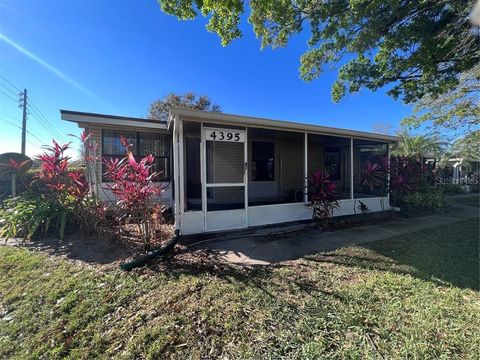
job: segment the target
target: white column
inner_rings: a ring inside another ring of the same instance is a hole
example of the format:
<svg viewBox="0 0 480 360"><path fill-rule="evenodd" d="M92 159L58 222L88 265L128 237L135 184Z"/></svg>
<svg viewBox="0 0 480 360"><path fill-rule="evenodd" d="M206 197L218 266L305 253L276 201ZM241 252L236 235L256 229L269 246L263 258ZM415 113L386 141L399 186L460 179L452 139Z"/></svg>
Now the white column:
<svg viewBox="0 0 480 360"><path fill-rule="evenodd" d="M245 199L244 197L245 207L245 226L247 227L249 226L248 215L248 184L249 180L248 167L248 128L246 125L245 129L244 146L244 193Z"/></svg>
<svg viewBox="0 0 480 360"><path fill-rule="evenodd" d="M390 143L388 143L387 146L388 151L387 153L388 158L388 162L387 181L387 193L388 205L390 208L390 177L391 167L390 158L391 154L390 151L391 151L390 147Z"/></svg>
<svg viewBox="0 0 480 360"><path fill-rule="evenodd" d="M179 207L181 215L185 212L185 176L184 155L185 153L184 148L185 146L183 134L183 122L179 117L178 126L178 151L179 177L178 185L179 202L180 206Z"/></svg>
<svg viewBox="0 0 480 360"><path fill-rule="evenodd" d="M353 163L353 153L354 155L353 146L353 138L350 138L350 199L353 199L354 197L354 190Z"/></svg>
<svg viewBox="0 0 480 360"><path fill-rule="evenodd" d="M179 173L178 150L178 132L177 134L178 126L178 118L177 116L172 120L174 121L173 130L173 169L174 177L173 175L174 189L174 194L175 200L174 198L175 221L175 228L181 230L181 221L179 191Z"/></svg>
<svg viewBox="0 0 480 360"><path fill-rule="evenodd" d="M204 217L204 231L207 231L207 203L206 170L206 144L204 132L203 123L201 123L201 143L200 150L201 152L200 156L201 164L201 181L202 205L202 209Z"/></svg>
<svg viewBox="0 0 480 360"><path fill-rule="evenodd" d="M304 136L304 202L307 203L308 201L308 194L307 196L308 188L308 133L305 133Z"/></svg>

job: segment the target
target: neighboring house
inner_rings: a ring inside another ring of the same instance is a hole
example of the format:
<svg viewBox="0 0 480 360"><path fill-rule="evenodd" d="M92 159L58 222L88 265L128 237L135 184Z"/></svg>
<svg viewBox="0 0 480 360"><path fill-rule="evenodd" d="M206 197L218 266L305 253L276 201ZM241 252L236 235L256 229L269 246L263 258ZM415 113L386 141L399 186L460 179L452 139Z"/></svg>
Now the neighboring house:
<svg viewBox="0 0 480 360"><path fill-rule="evenodd" d="M388 158L391 145L401 140L400 137L282 121L185 109L172 109L168 123L153 120L61 110L62 119L74 122L93 133L93 138L99 145L99 157L122 157L124 150L120 143L120 135L127 137L133 145L134 154L140 157L149 153L155 155L155 168L163 173L158 185L167 188L159 201L174 207L175 224L182 234L188 234L241 228L310 219L313 213L306 205L308 198L306 191L307 175L318 170L330 174L330 179L336 182L340 208L334 212L335 216L359 213L358 204L359 199L373 212L390 209L386 186L371 189L362 182L364 172L368 165L381 162ZM106 201L114 199L104 183L100 183L95 185L99 194ZM102 179L101 166L98 166L98 178Z"/></svg>

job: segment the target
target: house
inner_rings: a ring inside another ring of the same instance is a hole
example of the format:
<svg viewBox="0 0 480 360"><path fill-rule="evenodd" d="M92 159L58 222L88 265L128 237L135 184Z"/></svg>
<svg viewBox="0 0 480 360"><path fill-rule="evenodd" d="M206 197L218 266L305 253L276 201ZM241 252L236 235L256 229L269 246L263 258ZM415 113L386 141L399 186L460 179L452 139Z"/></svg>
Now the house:
<svg viewBox="0 0 480 360"><path fill-rule="evenodd" d="M360 213L359 206L360 201L372 212L390 209L387 185L388 174L384 167L374 167L389 157L390 147L402 139L394 136L222 113L214 113L179 108L171 110L168 122L145 119L61 110L62 120L75 122L82 128L88 129L99 146L99 155L103 157L122 157L124 150L120 143L120 135L126 136L133 145L134 155L141 156L150 153L155 154L155 169L163 172L158 184L167 188L159 201L171 205L174 210L176 227L182 235L235 229L310 219L313 211L308 206L307 175L319 170L330 175L330 179L335 181L340 207L334 212L334 216ZM107 179L102 178L101 166L98 166L98 183L96 188L100 196L107 201L113 198L104 184ZM383 186L367 186L364 175L373 169L375 176L384 176Z"/></svg>

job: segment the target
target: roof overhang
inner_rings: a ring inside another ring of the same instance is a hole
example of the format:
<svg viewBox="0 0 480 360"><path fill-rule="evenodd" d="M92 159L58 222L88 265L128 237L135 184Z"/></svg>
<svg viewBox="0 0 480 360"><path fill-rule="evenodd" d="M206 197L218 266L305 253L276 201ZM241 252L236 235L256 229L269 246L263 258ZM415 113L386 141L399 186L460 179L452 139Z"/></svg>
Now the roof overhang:
<svg viewBox="0 0 480 360"><path fill-rule="evenodd" d="M111 115L65 110L60 110L62 120L74 122L83 127L87 127L88 125L109 126L119 126L139 128L167 130L167 122L163 121L148 119Z"/></svg>
<svg viewBox="0 0 480 360"><path fill-rule="evenodd" d="M288 121L261 118L222 113L201 111L182 108L171 108L170 115L169 128L172 121L176 116L185 117L192 121L206 121L229 125L252 126L278 130L302 132L325 135L349 137L362 139L375 140L391 143L396 143L402 141L401 137L360 131L321 126Z"/></svg>

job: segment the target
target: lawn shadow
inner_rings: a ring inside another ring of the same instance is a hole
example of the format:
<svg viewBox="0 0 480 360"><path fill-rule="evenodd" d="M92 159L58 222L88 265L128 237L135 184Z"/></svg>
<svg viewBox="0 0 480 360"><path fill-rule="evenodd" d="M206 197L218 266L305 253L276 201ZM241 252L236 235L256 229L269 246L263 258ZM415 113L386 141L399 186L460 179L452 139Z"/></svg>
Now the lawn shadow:
<svg viewBox="0 0 480 360"><path fill-rule="evenodd" d="M299 290L306 293L318 292L326 296L332 296L338 299L342 299L339 295L329 290L325 290L327 284L320 281L311 281L307 276L296 269L297 264L280 263L268 265L248 266L228 263L220 259L218 253L204 249L192 251L188 248L179 246L175 251L170 254L150 262L146 267L150 271L154 273L161 272L173 278L179 278L185 275L198 276L207 274L208 276L220 278L232 284L239 285L245 288L249 287L262 292L269 297L273 299L278 297L279 292L271 291L275 286L282 286L286 285L285 276L288 276L288 285L295 287ZM288 275L277 273L283 269L287 270Z"/></svg>
<svg viewBox="0 0 480 360"><path fill-rule="evenodd" d="M28 241L24 241L17 239L9 239L7 245L15 246L46 253L50 255L63 257L70 260L79 261L94 265L113 265L125 260L135 254L135 250L120 242L102 239L94 236L67 235L63 240L56 237L47 236L37 237Z"/></svg>
<svg viewBox="0 0 480 360"><path fill-rule="evenodd" d="M408 275L443 286L448 284L461 288L469 288L476 291L480 291L478 220L471 220L463 222L455 223L448 226L420 231L350 248L341 249L330 253L321 253L307 258L312 261L332 263L344 266L387 271L402 275Z"/></svg>

